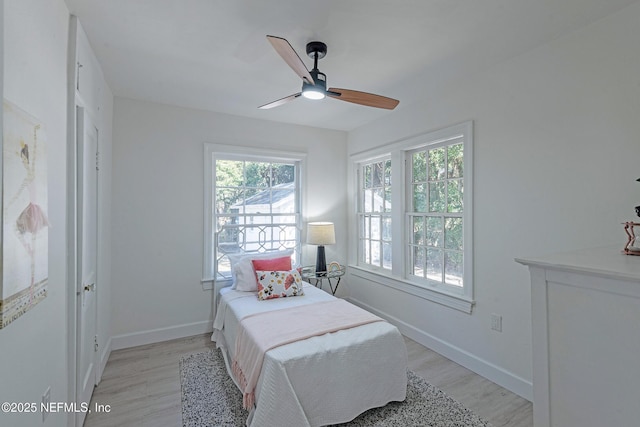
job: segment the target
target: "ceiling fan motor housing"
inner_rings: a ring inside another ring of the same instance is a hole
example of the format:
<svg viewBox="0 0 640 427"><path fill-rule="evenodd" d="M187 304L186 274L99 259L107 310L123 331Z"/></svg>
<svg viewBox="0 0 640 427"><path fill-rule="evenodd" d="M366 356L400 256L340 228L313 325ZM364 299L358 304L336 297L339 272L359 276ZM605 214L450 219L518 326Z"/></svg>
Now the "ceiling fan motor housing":
<svg viewBox="0 0 640 427"><path fill-rule="evenodd" d="M302 92L309 90L326 92L326 75L318 70L315 69L309 72L314 80L316 85L307 82L303 80Z"/></svg>

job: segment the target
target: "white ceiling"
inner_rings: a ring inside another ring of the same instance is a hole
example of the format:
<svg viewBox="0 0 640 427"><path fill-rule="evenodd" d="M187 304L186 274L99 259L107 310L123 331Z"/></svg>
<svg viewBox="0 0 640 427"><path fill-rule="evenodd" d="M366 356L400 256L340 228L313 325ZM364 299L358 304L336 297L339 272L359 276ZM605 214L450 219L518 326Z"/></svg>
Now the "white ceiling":
<svg viewBox="0 0 640 427"><path fill-rule="evenodd" d="M638 0L262 0L65 0L72 14L77 15L88 36L114 95L118 96L268 120L349 131L394 112L329 99L314 101L299 98L285 106L261 111L258 106L300 91L301 81L273 49L264 36L268 34L286 38L310 69L313 64L304 51L306 43L315 39L328 44L328 55L318 63L320 70L327 74L328 87L338 87L375 93L401 100L397 111L419 102L431 88L447 80L487 67L542 44L614 12Z"/></svg>

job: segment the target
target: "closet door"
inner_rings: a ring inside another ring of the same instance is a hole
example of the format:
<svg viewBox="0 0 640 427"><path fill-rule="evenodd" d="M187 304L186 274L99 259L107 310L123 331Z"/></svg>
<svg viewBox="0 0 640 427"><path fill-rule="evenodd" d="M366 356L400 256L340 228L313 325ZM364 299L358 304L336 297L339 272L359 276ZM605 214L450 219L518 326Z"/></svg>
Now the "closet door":
<svg viewBox="0 0 640 427"><path fill-rule="evenodd" d="M77 356L76 395L79 403L90 402L94 387L96 383L97 351L97 338L96 334L97 316L97 258L98 244L97 233L98 169L97 164L98 142L98 130L91 120L85 109L77 106L77 157L78 161L77 176L78 189L77 212L78 223L77 230L78 267L77 312ZM83 419L86 414L79 414L80 419L78 425L82 425Z"/></svg>

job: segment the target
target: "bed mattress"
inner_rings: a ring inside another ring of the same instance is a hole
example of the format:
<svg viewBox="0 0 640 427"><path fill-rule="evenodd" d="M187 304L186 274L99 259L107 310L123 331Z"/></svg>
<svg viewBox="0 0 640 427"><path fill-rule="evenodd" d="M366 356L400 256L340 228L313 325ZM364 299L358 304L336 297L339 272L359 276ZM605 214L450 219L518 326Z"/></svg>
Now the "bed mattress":
<svg viewBox="0 0 640 427"><path fill-rule="evenodd" d="M247 426L317 426L347 422L366 410L384 405L392 401L403 401L406 395L407 370L407 356L403 339L396 327L387 322L381 321L306 339L269 350L265 355L261 373L256 389L256 406L248 415ZM255 292L243 292L224 288L221 293L215 319L212 339L223 352L228 371L231 377L230 362L233 357L236 336L240 320L248 315L261 312L331 300L336 298L306 283L303 296L262 301L258 300Z"/></svg>

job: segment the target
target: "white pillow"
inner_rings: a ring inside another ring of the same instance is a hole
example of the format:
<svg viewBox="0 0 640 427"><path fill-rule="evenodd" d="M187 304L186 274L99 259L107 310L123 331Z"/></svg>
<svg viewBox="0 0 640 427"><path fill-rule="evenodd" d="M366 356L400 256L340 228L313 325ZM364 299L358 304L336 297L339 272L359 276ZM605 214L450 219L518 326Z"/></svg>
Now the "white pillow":
<svg viewBox="0 0 640 427"><path fill-rule="evenodd" d="M287 256L291 256L293 253L293 249L282 251L276 251L257 253L249 253L245 252L236 254L227 254L230 261L233 281L232 288L241 291L257 291L257 283L254 269L251 261L254 259L272 259Z"/></svg>

